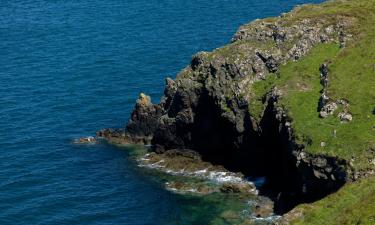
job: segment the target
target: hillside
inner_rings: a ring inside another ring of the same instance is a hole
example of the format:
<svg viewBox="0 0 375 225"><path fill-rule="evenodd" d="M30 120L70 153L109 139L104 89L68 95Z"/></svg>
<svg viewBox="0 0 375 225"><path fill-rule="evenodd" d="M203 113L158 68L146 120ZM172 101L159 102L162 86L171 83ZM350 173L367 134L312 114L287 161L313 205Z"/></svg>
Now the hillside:
<svg viewBox="0 0 375 225"><path fill-rule="evenodd" d="M180 72L175 80L167 79L164 94L160 103L154 105L148 96L141 94L125 129L118 130L106 129L98 132L98 136L116 143L152 144L154 152L161 153L174 149L191 149L201 154L204 160L221 165L232 171L240 171L246 175L267 177L265 193L281 204L275 208L276 212L285 213L301 202L312 202L324 198L310 205L299 206L292 211L300 215L300 224L349 224L372 223L375 213L370 198L375 189L374 179L370 178L375 168L375 0L336 0L317 5L303 5L279 17L257 20L240 27L230 44L210 52L200 52L194 56L190 65ZM329 194L337 191L343 186L342 190L325 198Z"/></svg>

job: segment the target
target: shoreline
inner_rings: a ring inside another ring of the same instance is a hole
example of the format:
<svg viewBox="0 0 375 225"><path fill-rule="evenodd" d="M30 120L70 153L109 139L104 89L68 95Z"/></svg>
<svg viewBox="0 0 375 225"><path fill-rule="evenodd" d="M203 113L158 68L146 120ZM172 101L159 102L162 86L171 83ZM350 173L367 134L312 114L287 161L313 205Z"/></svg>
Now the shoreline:
<svg viewBox="0 0 375 225"><path fill-rule="evenodd" d="M362 120L362 124L371 125L370 115L364 116L361 111L368 108L365 104L361 105L362 109L355 114L356 101L352 101L340 87L333 89L332 80L337 79L338 67L342 66L337 58L345 58L351 50L356 50L354 37L362 32L369 32L365 25L359 24L365 20L356 13L363 9L359 1L340 1L336 0L314 5L302 5L278 17L256 20L240 27L229 44L210 52L200 52L193 56L190 64L178 74L175 80L167 78L163 97L159 103L153 104L150 97L145 94L140 94L126 127L118 130L106 129L97 132L97 137L103 138L113 144L141 144L151 146L153 152L145 156L142 163L151 162L148 166L173 174L196 176L204 174L208 177L213 176L206 167L199 167L194 171L186 171L186 167L177 167L182 163L187 163L187 157L191 166L201 160L222 166L232 179L239 178L230 173L239 172L250 177L266 177L266 182L259 194L271 197L274 202L274 212L281 215L297 215L293 208L299 204L315 202L337 191L345 185L372 175L375 168L372 162L375 157L371 138L366 131L359 130L370 138L368 142L354 144L344 135L338 135L337 129L350 133L356 126L357 119ZM174 190L178 187L188 192L197 189L174 183L169 183L169 189ZM359 145L364 148L365 154L349 150ZM340 6L353 5L345 11ZM234 187L227 187L233 192ZM212 190L201 188L208 192Z"/></svg>

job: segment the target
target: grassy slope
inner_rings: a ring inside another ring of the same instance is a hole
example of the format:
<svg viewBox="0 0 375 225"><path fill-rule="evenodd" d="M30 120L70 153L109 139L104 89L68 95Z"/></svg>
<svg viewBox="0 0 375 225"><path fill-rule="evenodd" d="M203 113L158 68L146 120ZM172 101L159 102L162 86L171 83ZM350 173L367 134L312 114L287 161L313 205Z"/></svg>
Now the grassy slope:
<svg viewBox="0 0 375 225"><path fill-rule="evenodd" d="M368 162L374 156L367 150L375 147L375 117L372 113L375 103L375 1L361 0L338 4L327 3L320 6L314 6L312 10L304 12L304 16L310 16L332 14L342 14L357 17L359 26L353 28L354 37L346 48L340 50L332 45L321 45L301 61L286 65L281 69L280 77L288 77L285 81L275 80L272 85L286 85L287 95L282 102L294 119L294 128L301 137L300 142L307 136L313 140L312 144L307 146L307 151L315 153L321 153L338 156L347 159L355 157L355 169L365 169L371 166ZM315 203L299 206L305 215L291 224L375 224L375 178L369 178L364 180L347 185L339 191ZM340 123L336 115L323 119L318 118L316 108L320 90L318 65L326 60L330 60L330 81L328 89L329 96L335 99L347 99L350 103L350 111L354 117L352 122L344 124ZM298 90L298 84L304 83L303 87L307 87L307 91ZM319 145L321 141L328 143L324 148ZM333 130L337 130L337 137L332 137Z"/></svg>
<svg viewBox="0 0 375 225"><path fill-rule="evenodd" d="M348 160L355 158L354 166L357 170L374 168L369 161L375 157L370 149L375 150L375 115L371 113L375 106L375 0L356 0L354 1L337 1L333 3L329 2L321 5L302 7L298 15L302 17L308 17L313 18L317 16L330 18L332 14L351 16L358 18L358 24L351 30L354 34L353 38L345 49L340 49L334 44L326 44L317 46L309 55L297 62L292 62L281 67L279 77L270 77L264 82L259 82L254 85L252 91L257 100L252 103L253 113L260 113L261 100L260 96L264 95L271 87L276 86L282 89L285 94L281 102L293 119L293 126L299 141L306 143L308 139L312 140L312 144L306 144L306 151L313 153L321 153L340 157ZM375 176L364 180L347 185L337 192L315 203L302 205L297 208L302 210L304 216L292 222L292 224L315 224L319 225L330 224L375 224ZM324 119L318 117L317 107L322 87L319 82L319 65L329 61L330 66L328 94L335 99L348 99L350 104L349 109L353 116L353 121L349 123L341 123L337 117L338 110L334 115ZM319 146L322 141L327 142L325 147ZM337 137L333 137L333 130L337 130Z"/></svg>
<svg viewBox="0 0 375 225"><path fill-rule="evenodd" d="M375 224L375 176L355 183L349 184L342 188L338 192L312 204L305 204L298 207L303 210L303 216L291 222L291 224L306 225L324 225L369 224Z"/></svg>
<svg viewBox="0 0 375 225"><path fill-rule="evenodd" d="M321 5L311 5L300 8L294 19L303 18L324 17L328 19L333 18L337 15L353 17L358 19L357 25L351 30L354 34L353 38L343 50L334 44L324 44L315 47L311 53L297 62L291 62L281 67L279 77L270 76L266 81L255 83L252 90L255 100L250 107L255 115L260 112L261 98L271 87L276 86L283 90L284 96L280 103L286 108L293 121L293 127L297 135L299 142L305 142L307 151L313 153L321 153L340 157L349 160L353 157L355 158L354 165L356 169L369 169L369 158L374 158L368 150L375 147L375 117L372 113L375 103L375 1L365 0L329 2ZM317 110L318 102L322 88L319 82L319 66L325 62L329 62L329 77L330 81L328 89L329 96L334 99L348 99L350 104L349 109L353 116L353 121L349 123L341 123L337 116L340 111L340 108L334 115L324 119L319 118ZM320 142L326 142L325 148L320 146ZM306 144L307 140L312 140L312 144ZM332 135L336 129L337 136Z"/></svg>
<svg viewBox="0 0 375 225"><path fill-rule="evenodd" d="M249 109L254 118L260 118L264 107L262 100L263 96L275 86L282 90L283 96L279 103L287 110L289 117L293 119L292 125L297 137L297 141L305 144L307 152L335 156L352 161L356 170L367 170L375 168L370 162L375 156L375 116L372 112L375 106L375 0L336 0L317 5L306 5L295 9L292 15L282 18L292 25L295 21L307 18L320 21L324 19L329 24L335 24L343 18L354 18L354 26L349 30L353 36L345 48L339 48L338 44L321 44L317 46L306 56L296 62L291 62L281 66L278 76L269 75L266 80L257 82L252 85L250 92L250 104ZM338 192L318 202L298 207L304 211L304 216L299 220L293 222L297 224L375 224L375 178L371 178L347 185ZM337 116L342 109L338 109L335 114L324 119L319 118L317 109L322 87L320 80L319 65L329 62L329 79L328 94L333 100L347 99L350 105L349 110L353 117L353 121L342 124ZM242 56L244 48L255 46L260 49L267 49L275 47L272 43L259 43L244 40L236 42L216 50L207 56L211 57L220 56L230 61ZM267 21L274 21L276 18L268 18ZM326 142L325 146L321 148L321 142ZM336 129L336 137L332 134Z"/></svg>

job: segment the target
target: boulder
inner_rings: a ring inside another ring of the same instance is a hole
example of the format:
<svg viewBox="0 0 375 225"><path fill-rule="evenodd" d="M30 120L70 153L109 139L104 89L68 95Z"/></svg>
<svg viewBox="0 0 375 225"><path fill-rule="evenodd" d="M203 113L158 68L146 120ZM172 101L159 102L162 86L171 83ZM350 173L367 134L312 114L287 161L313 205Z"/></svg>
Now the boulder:
<svg viewBox="0 0 375 225"><path fill-rule="evenodd" d="M253 184L249 183L225 183L220 187L220 191L224 193L254 193L256 192L256 188Z"/></svg>
<svg viewBox="0 0 375 225"><path fill-rule="evenodd" d="M353 117L350 113L344 112L340 112L342 113L339 113L338 117L339 117L341 122L343 122L343 123L352 121Z"/></svg>
<svg viewBox="0 0 375 225"><path fill-rule="evenodd" d="M75 139L74 142L76 144L95 144L97 141L95 137L94 137L88 136L90 137L82 137L78 139Z"/></svg>

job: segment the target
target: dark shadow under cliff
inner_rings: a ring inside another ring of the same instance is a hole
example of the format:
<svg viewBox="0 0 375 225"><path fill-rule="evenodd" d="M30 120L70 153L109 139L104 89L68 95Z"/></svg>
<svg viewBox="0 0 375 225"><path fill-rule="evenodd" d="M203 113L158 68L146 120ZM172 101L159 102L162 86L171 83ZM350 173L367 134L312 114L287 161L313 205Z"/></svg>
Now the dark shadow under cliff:
<svg viewBox="0 0 375 225"><path fill-rule="evenodd" d="M225 167L230 171L241 172L247 176L258 177L256 176L266 177L266 182L260 191L262 195L268 196L275 201L275 213L282 214L290 210L296 205L303 202L310 202L315 201L337 190L345 183L342 179L337 181L316 178L313 169L314 165L307 165L297 166L298 162L293 152L301 146L296 145L290 132L290 128L285 125L285 117L282 122L277 119L276 111L274 107L274 102L269 100L263 116L258 126L258 130L254 130L251 118L246 109L241 109L236 112L246 112L243 117L243 122L246 129L242 132L238 132L235 126L236 122L227 118L223 114L222 109L217 106L214 99L206 94L201 94L199 102L196 108L194 122L191 128L191 146L188 147L197 151L202 155L203 159ZM238 105L234 108L241 108Z"/></svg>
<svg viewBox="0 0 375 225"><path fill-rule="evenodd" d="M265 97L266 108L259 123L255 122L249 113L248 105L237 98L228 99L226 103L227 107L223 107L215 96L210 95L206 89L199 89L193 91L179 90L168 96L166 102L156 105L152 104L145 96L141 96L132 115L131 120L128 124L126 137L130 139L147 139L145 143L151 138L151 142L156 152L161 152L172 149L190 149L198 152L204 160L217 165L221 165L233 172L240 172L249 177L265 177L266 181L260 191L262 195L268 196L275 201L275 212L279 214L285 213L299 203L315 201L340 188L347 180L346 166L348 162L337 158L320 155L314 155L303 152L305 146L296 144L291 125L292 121L288 121L286 113L275 106L277 102L277 96L269 95Z"/></svg>

